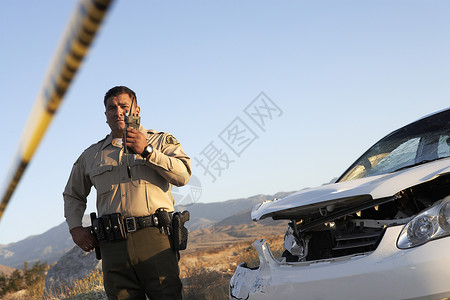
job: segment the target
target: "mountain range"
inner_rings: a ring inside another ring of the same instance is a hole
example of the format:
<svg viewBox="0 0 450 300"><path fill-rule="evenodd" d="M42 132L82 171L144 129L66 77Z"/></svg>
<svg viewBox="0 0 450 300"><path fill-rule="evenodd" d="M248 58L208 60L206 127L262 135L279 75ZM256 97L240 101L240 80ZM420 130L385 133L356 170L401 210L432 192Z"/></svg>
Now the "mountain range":
<svg viewBox="0 0 450 300"><path fill-rule="evenodd" d="M257 195L252 197L211 203L195 203L191 205L175 207L177 211L189 210L191 218L186 225L190 232L188 249L193 250L204 247L210 247L218 244L235 242L255 237L259 234L285 234L277 227L286 225L286 221L278 221L266 220L256 223L251 220L250 213L253 206L266 200L284 197L294 192L281 192L274 195ZM68 230L67 224L64 222L39 235L32 236L18 242L0 246L0 265L16 268L22 268L24 262L33 263L38 261L53 264L64 254L73 248L74 244ZM87 214L83 220L84 225L91 224Z"/></svg>

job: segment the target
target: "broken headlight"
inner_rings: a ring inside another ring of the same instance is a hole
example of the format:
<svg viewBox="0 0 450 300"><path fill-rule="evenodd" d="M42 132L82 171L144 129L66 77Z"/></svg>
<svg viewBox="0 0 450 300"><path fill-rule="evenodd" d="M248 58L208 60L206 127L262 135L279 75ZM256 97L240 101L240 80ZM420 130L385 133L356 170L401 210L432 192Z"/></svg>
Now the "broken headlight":
<svg viewBox="0 0 450 300"><path fill-rule="evenodd" d="M445 197L442 201L438 201L432 206L419 214L406 224L399 236L397 243L398 248L405 249L421 245L431 240L450 235L450 196Z"/></svg>

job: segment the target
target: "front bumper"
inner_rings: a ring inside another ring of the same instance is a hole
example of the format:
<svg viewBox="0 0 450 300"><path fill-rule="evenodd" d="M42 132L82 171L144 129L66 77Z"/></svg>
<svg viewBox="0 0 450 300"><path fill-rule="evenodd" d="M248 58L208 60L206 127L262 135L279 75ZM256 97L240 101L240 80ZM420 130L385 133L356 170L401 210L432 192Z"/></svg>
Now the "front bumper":
<svg viewBox="0 0 450 300"><path fill-rule="evenodd" d="M301 300L336 299L354 300L367 299L381 300L412 299L445 299L450 296L450 237L435 240L421 246L406 250L399 250L396 246L396 240L403 226L394 226L387 229L380 244L375 251L370 253L317 261L292 263L282 262L275 260L265 239L253 242L261 261L258 269L249 269L243 263L238 266L230 282L230 299L297 299Z"/></svg>

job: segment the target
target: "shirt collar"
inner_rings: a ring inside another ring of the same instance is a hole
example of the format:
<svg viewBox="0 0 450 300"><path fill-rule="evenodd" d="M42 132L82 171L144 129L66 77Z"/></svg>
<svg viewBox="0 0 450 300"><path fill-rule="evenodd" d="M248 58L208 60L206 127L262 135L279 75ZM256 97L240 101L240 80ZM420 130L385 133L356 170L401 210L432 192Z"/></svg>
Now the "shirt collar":
<svg viewBox="0 0 450 300"><path fill-rule="evenodd" d="M108 146L108 145L112 144L113 137L112 135L112 131L110 134L106 136L105 140L104 140L102 145L101 148L102 150Z"/></svg>
<svg viewBox="0 0 450 300"><path fill-rule="evenodd" d="M112 145L116 147L123 147L120 145L115 141L114 140L112 132L108 135L107 135L101 147L101 149L103 149L109 145L111 144ZM145 134L146 134L147 130L141 125L140 126L139 131Z"/></svg>

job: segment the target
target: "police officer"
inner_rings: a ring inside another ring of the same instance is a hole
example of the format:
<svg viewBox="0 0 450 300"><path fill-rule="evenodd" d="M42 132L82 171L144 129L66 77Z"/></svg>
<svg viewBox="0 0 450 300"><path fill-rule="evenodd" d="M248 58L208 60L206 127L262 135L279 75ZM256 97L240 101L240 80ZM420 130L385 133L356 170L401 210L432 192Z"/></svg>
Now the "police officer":
<svg viewBox="0 0 450 300"><path fill-rule="evenodd" d="M160 228L155 220L154 215L158 209L170 212L174 211L174 201L171 191L172 185L183 186L188 182L191 174L190 159L184 152L179 142L170 134L145 129L142 125L138 130L126 126L124 120L126 113L139 117L140 111L134 91L124 86L116 86L109 90L104 96L105 114L111 133L102 140L86 149L74 164L63 194L65 215L73 240L80 248L87 252L93 250L98 244L101 252L105 291L109 299L154 299L181 299L182 286L179 276L178 253L170 247L168 233ZM97 191L97 205L98 217L107 217L120 212L126 222L126 238L122 240L106 241L97 242L89 227L82 227L82 218L85 212L88 194L93 185Z"/></svg>

